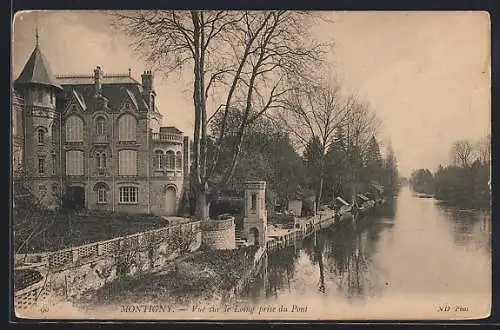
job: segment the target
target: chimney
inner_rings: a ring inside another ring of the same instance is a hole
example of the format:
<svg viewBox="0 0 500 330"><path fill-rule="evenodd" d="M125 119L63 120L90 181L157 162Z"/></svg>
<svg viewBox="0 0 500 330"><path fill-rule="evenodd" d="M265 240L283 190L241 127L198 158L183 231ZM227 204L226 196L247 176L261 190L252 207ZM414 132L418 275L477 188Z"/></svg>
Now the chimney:
<svg viewBox="0 0 500 330"><path fill-rule="evenodd" d="M148 70L146 70L141 76L142 80L143 94L143 96L147 104L150 111L154 111L155 109L155 98L156 94L153 88L153 76L152 71Z"/></svg>
<svg viewBox="0 0 500 330"><path fill-rule="evenodd" d="M95 89L96 93L101 93L102 90L102 86L103 72L100 66L99 67L98 65L94 71L94 77Z"/></svg>
<svg viewBox="0 0 500 330"><path fill-rule="evenodd" d="M142 86L145 93L148 93L153 91L153 76L152 71L147 71L149 70L145 71L144 72L141 77L142 77Z"/></svg>

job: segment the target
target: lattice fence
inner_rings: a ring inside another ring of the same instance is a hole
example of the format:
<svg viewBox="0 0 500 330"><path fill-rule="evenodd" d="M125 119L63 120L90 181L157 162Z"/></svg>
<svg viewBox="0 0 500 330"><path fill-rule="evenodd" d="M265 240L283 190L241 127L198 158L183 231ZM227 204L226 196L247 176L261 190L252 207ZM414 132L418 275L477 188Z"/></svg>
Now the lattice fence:
<svg viewBox="0 0 500 330"><path fill-rule="evenodd" d="M48 265L49 269L55 269L70 265L80 260L87 260L103 256L116 254L125 249L145 249L152 243L157 243L165 240L173 235L178 235L188 230L196 230L200 228L200 222L191 222L186 224L170 226L137 234L132 235L80 246L54 252L50 252L40 257L37 256L37 260L42 260L44 265ZM15 257L21 260L20 255Z"/></svg>
<svg viewBox="0 0 500 330"><path fill-rule="evenodd" d="M49 261L49 267L51 268L55 268L63 266L67 264L69 264L73 263L73 251L71 250L61 250L50 254L48 259Z"/></svg>
<svg viewBox="0 0 500 330"><path fill-rule="evenodd" d="M43 287L44 281L42 280L39 282L29 287L19 291L15 293L14 298L14 303L15 309L20 311L28 309L33 306L39 301L45 299L49 292Z"/></svg>

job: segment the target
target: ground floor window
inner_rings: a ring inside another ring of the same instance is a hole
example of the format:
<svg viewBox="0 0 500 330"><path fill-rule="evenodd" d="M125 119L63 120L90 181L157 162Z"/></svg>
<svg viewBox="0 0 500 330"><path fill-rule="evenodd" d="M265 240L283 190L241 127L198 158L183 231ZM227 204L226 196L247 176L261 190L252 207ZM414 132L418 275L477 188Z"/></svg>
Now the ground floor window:
<svg viewBox="0 0 500 330"><path fill-rule="evenodd" d="M105 188L101 187L102 188L99 188L97 192L98 194L98 198L97 202L101 204L107 203L107 192Z"/></svg>
<svg viewBox="0 0 500 330"><path fill-rule="evenodd" d="M120 187L120 197L119 199L120 203L125 203L134 204L138 202L138 188L136 187L132 187L128 186L126 187Z"/></svg>

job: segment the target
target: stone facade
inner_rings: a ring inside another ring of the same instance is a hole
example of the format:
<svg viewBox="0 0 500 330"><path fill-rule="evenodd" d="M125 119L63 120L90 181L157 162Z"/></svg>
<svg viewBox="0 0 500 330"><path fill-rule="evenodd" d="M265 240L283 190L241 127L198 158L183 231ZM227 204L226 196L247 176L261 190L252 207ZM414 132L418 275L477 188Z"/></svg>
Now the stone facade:
<svg viewBox="0 0 500 330"><path fill-rule="evenodd" d="M26 178L32 182L32 186L39 199L49 206L56 206L63 196L70 195L77 204L87 209L139 213L154 213L160 215L179 215L187 183L190 159L189 140L180 130L171 126L161 127L162 116L156 106L153 74L150 70L143 73L141 82L134 79L130 71L126 74L105 74L100 67L95 68L93 75L76 75L52 76L38 44L20 76L14 83L13 122L14 164L21 164Z"/></svg>
<svg viewBox="0 0 500 330"><path fill-rule="evenodd" d="M214 249L218 250L225 249L236 249L234 217L229 217L228 219L220 220L206 220L201 223L202 235L202 248L209 250Z"/></svg>
<svg viewBox="0 0 500 330"><path fill-rule="evenodd" d="M250 244L261 245L266 244L267 221L267 217L265 193L266 183L265 181L249 181L245 183L245 215L243 225L242 238L246 239Z"/></svg>

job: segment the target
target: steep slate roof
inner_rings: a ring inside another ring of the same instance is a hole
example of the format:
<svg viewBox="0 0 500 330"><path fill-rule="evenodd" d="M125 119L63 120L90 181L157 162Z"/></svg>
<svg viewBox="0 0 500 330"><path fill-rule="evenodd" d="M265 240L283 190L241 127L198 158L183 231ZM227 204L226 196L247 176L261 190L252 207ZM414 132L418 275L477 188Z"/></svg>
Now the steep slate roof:
<svg viewBox="0 0 500 330"><path fill-rule="evenodd" d="M165 126L160 128L160 131L165 132L180 134L184 133L178 129L174 126Z"/></svg>
<svg viewBox="0 0 500 330"><path fill-rule="evenodd" d="M137 100L132 92L128 89L126 89L126 93L127 93L134 104L134 105L138 110L139 108L139 106Z"/></svg>
<svg viewBox="0 0 500 330"><path fill-rule="evenodd" d="M38 45L37 45L25 65L19 77L15 80L14 84L19 85L38 84L55 87L55 88L62 89L60 85L56 81L51 71L47 61L41 52Z"/></svg>
<svg viewBox="0 0 500 330"><path fill-rule="evenodd" d="M103 78L101 84L101 93L108 101L108 105L116 109L120 106L125 97L130 97L132 101L139 111L144 111L149 108L144 101L141 93L142 89L138 82L127 75L128 76L115 76L110 79ZM88 106L94 104L95 97L94 80L93 76L64 76L63 78L57 77L57 80L60 81L63 88L68 94L73 92L75 90L80 99Z"/></svg>
<svg viewBox="0 0 500 330"><path fill-rule="evenodd" d="M57 82L63 85L94 85L94 75L60 75L56 77ZM101 81L102 84L139 84L139 82L127 74L118 74L116 75L104 75Z"/></svg>
<svg viewBox="0 0 500 330"><path fill-rule="evenodd" d="M83 96L80 93L73 89L72 92L72 93L79 103L81 107L84 111L88 108L87 107L84 100Z"/></svg>

